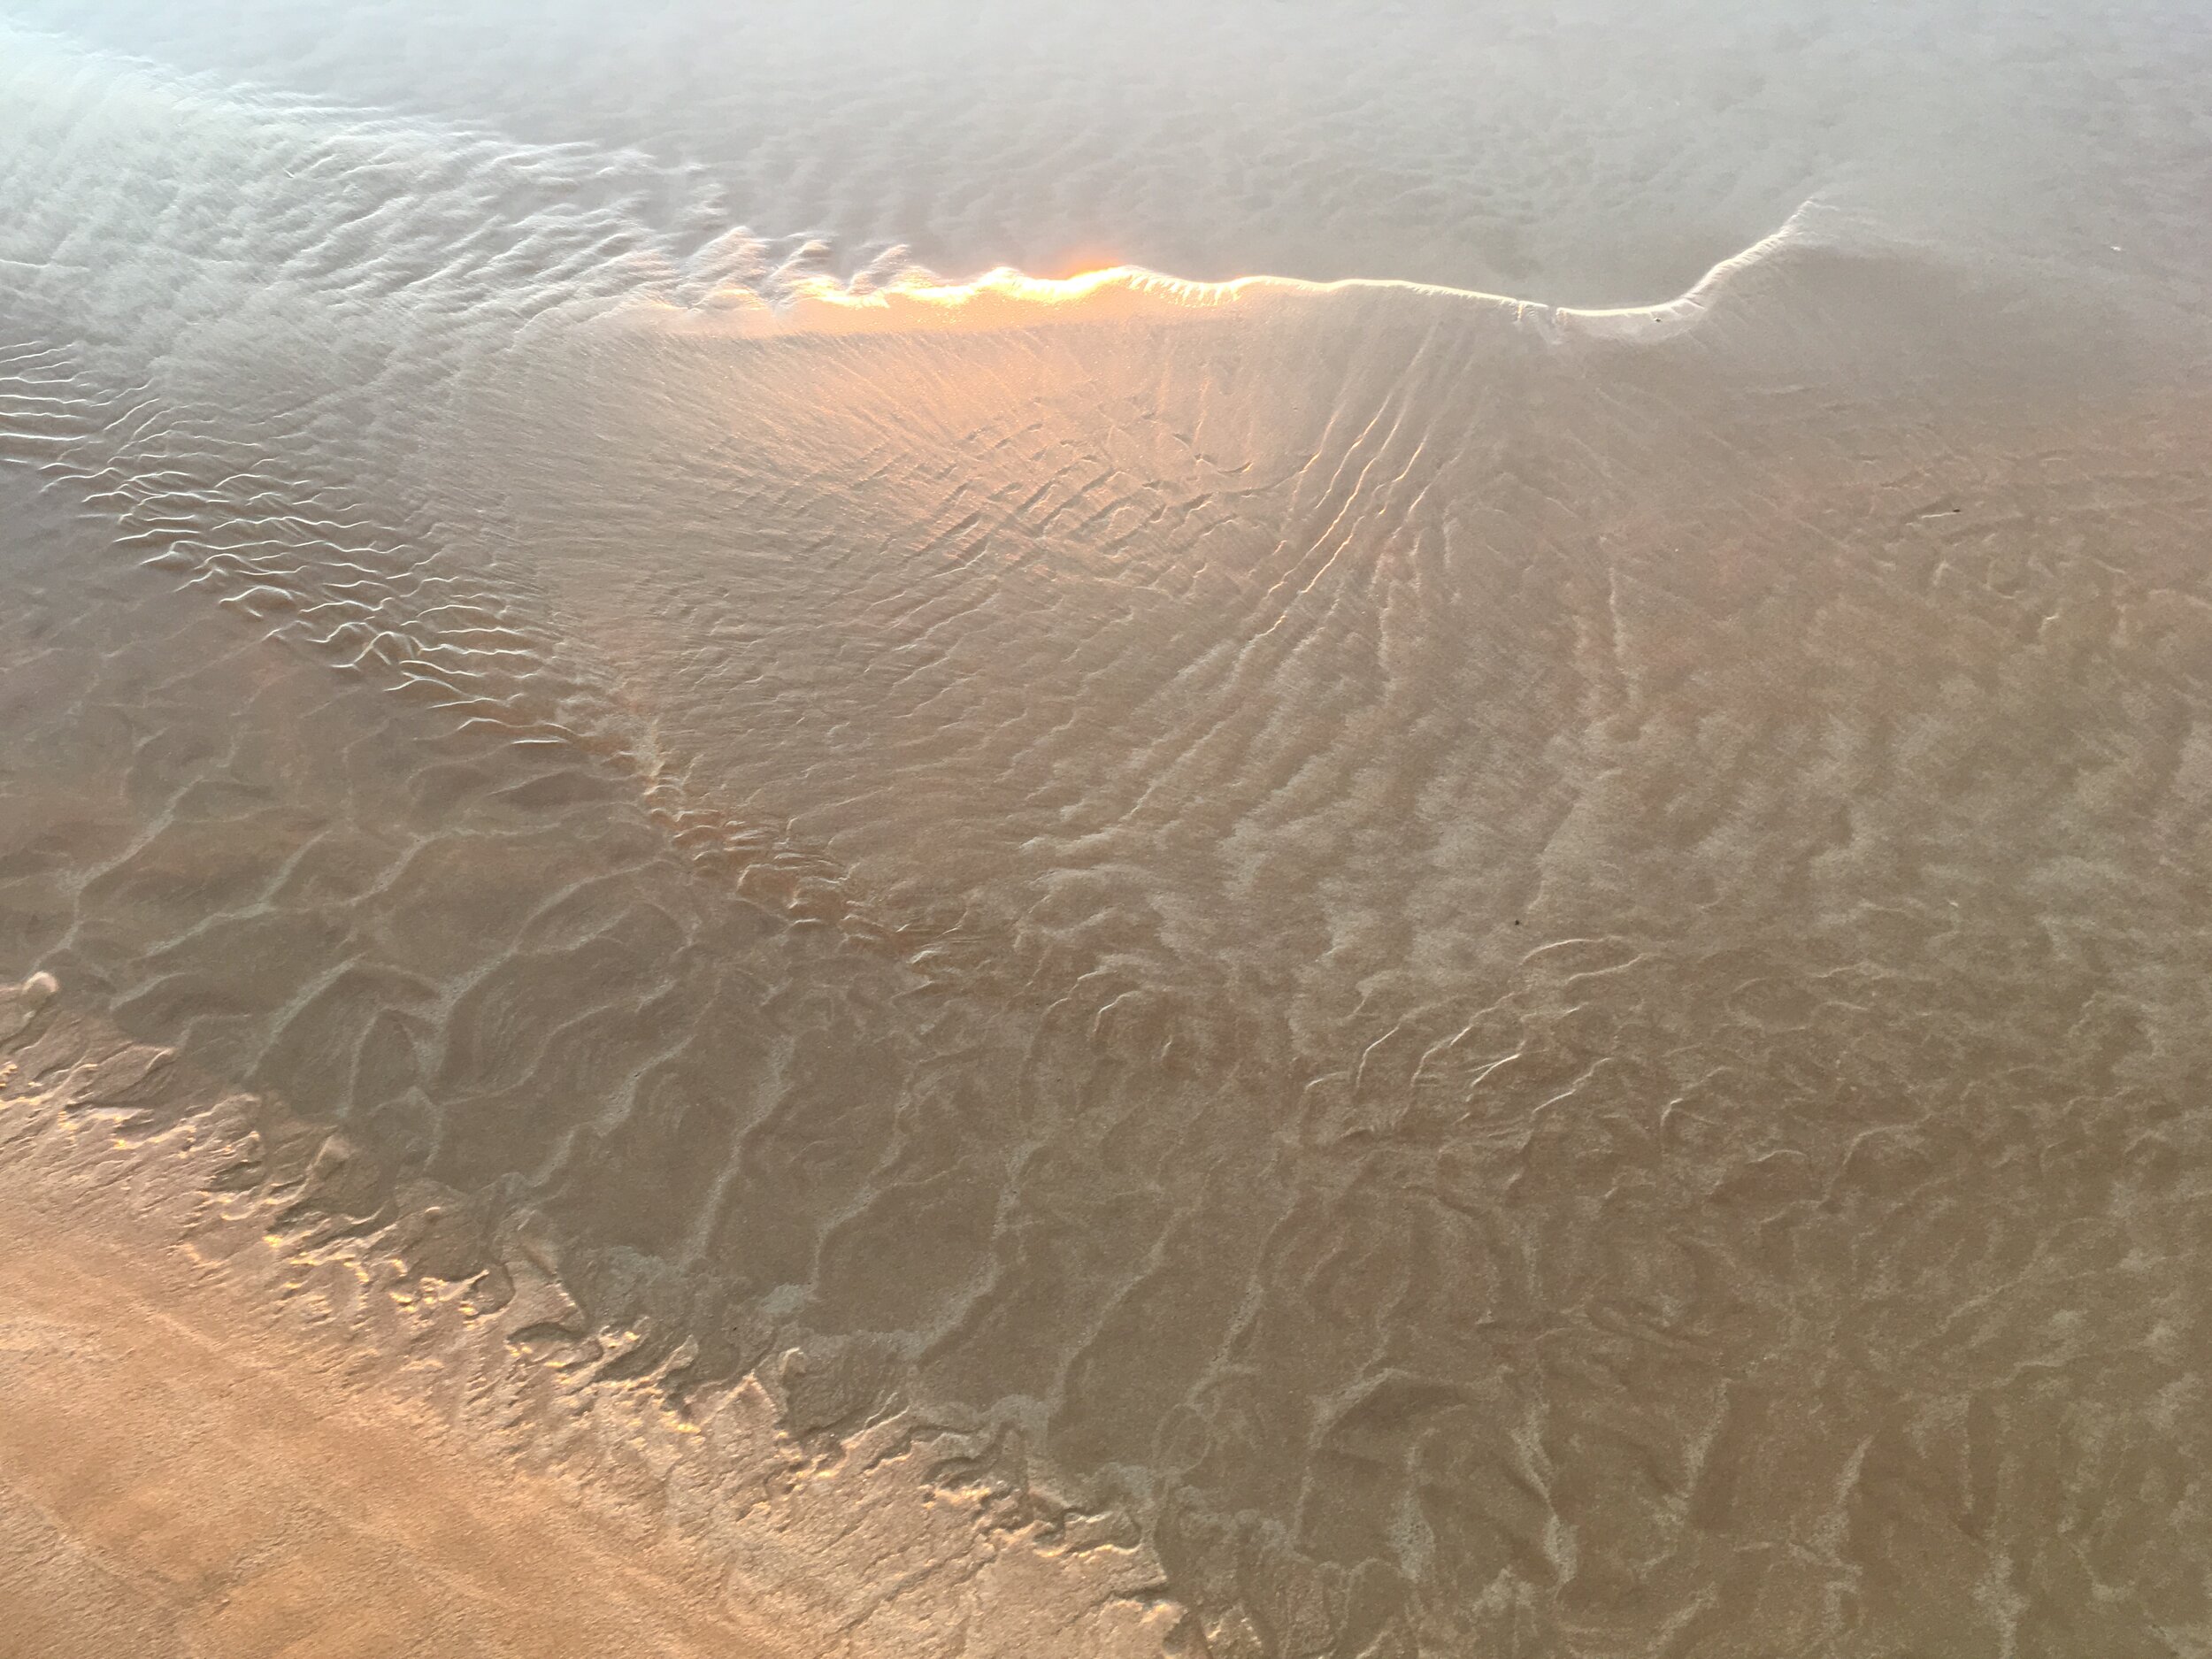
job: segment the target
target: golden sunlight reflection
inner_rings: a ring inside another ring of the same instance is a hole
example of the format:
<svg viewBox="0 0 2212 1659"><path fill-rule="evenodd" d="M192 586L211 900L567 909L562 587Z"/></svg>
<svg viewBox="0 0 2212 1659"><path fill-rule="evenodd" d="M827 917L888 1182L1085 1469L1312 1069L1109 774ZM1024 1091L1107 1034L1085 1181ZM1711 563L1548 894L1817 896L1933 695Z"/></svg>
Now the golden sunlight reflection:
<svg viewBox="0 0 2212 1659"><path fill-rule="evenodd" d="M682 327L749 336L972 332L1033 326L1049 322L1164 321L1266 300L1293 300L1381 290L1496 306L1545 330L1563 323L1590 332L1644 335L1669 334L1697 319L1724 283L1787 243L1807 240L1815 204L1808 201L1778 230L1710 269L1694 286L1674 298L1631 306L1599 309L1559 307L1526 298L1389 279L1353 278L1325 282L1261 273L1216 281L1181 279L1129 264L1106 266L1062 277L1038 277L1008 265L963 281L947 281L918 271L876 287L860 287L830 275L807 275L788 281L772 295L739 285L718 289L701 306L655 303L648 308Z"/></svg>

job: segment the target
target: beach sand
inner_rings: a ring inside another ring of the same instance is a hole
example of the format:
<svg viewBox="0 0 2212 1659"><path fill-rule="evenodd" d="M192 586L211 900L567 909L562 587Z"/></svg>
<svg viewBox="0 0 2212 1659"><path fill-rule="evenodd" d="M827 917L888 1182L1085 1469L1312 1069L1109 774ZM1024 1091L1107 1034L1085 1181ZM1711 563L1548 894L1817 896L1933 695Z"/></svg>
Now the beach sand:
<svg viewBox="0 0 2212 1659"><path fill-rule="evenodd" d="M0 1654L711 1653L949 1659L2141 1659L2212 1651L2212 1125L2201 1097L2211 1052L2212 595L2200 27L2178 11L1514 16L1227 6L1199 20L853 6L788 20L503 5L150 8L15 3L0 32Z"/></svg>
<svg viewBox="0 0 2212 1659"><path fill-rule="evenodd" d="M572 1493L477 1457L345 1377L343 1354L271 1331L268 1315L173 1245L111 1220L99 1226L20 1169L10 1169L0 1193L0 1568L9 1603L0 1650L27 1659L104 1659L108 1655L795 1655L817 1651L712 1593L696 1563L670 1564L652 1540L608 1527Z"/></svg>

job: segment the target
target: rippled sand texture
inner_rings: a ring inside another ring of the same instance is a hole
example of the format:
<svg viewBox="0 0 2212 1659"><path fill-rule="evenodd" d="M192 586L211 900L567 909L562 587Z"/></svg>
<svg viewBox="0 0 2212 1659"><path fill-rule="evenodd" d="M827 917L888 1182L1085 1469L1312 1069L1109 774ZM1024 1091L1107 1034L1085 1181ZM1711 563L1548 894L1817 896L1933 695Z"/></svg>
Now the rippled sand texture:
<svg viewBox="0 0 2212 1659"><path fill-rule="evenodd" d="M1810 208L1674 305L1592 314L1414 286L1148 288L775 311L817 267L720 217L717 188L654 161L251 95L12 32L0 150L0 1210L14 1237L82 1263L0 1278L0 1365L58 1431L0 1436L4 1548L115 1574L124 1651L280 1652L288 1585L360 1571L389 1628L458 1653L631 1640L646 1651L892 1654L2158 1655L2212 1647L2205 846L2212 790L2205 340L2170 297L1889 240L1866 218ZM180 1555L155 1518L243 1432L228 1421L135 1440L117 1516L77 1486L86 1420L194 1394L189 1366L247 1367L273 1402L339 1399L326 1440L273 1429L259 1479L290 1494L316 1463L419 1445L403 1503L365 1474L355 1543L327 1518ZM505 1549L565 1563L602 1636L503 1626L479 1599ZM394 1563L460 1550L437 1518L485 1494L513 1522L427 1596ZM188 1335L132 1346L98 1300L173 1299ZM62 1349L134 1354L79 1386Z"/></svg>

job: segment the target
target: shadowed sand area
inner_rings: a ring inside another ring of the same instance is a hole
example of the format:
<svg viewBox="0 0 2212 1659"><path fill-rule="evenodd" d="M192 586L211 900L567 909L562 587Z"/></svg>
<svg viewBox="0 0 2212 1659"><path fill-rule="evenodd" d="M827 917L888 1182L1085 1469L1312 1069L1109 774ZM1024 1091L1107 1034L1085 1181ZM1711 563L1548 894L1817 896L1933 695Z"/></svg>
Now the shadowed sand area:
<svg viewBox="0 0 2212 1659"><path fill-rule="evenodd" d="M2103 13L2081 29L2142 65L2137 124L2078 141L2076 201L1937 228L1877 162L1747 176L1715 145L1660 172L1710 237L1761 207L1678 299L1577 309L1431 281L936 274L733 227L729 154L648 110L629 149L576 137L612 82L537 111L442 69L407 100L280 30L175 42L195 74L0 26L0 1654L664 1653L1327 1659L2146 1659L2212 1651L2211 980L2212 665L2212 357L2166 187L2188 157L2145 43ZM962 250L1049 242L1085 201L972 180L922 215ZM913 134L889 122L818 211L873 224ZM2053 83L2049 41L1992 27L1991 86ZM1222 247L1262 248L1270 211L1209 180ZM1792 71L1843 99L1871 49L1815 30L1840 56ZM2150 148L2156 164L2093 203L2096 168ZM2059 230L2133 213L2086 257Z"/></svg>

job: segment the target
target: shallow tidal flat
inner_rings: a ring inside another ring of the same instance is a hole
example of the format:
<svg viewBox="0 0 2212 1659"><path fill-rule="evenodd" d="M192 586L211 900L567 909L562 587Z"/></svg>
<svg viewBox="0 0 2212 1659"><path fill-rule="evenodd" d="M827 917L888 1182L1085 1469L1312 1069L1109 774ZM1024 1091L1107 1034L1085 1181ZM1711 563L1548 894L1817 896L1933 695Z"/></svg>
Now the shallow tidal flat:
<svg viewBox="0 0 2212 1659"><path fill-rule="evenodd" d="M138 68L90 113L34 78L49 127L12 153L0 393L0 1655L1260 1655L2163 1656L2212 1648L2206 840L2212 813L2211 401L2200 325L2170 306L1900 239L1816 204L1671 303L1578 311L1414 284L844 285L641 213L578 157L334 121L309 106L196 102ZM167 214L82 182L122 167L190 206Z"/></svg>

